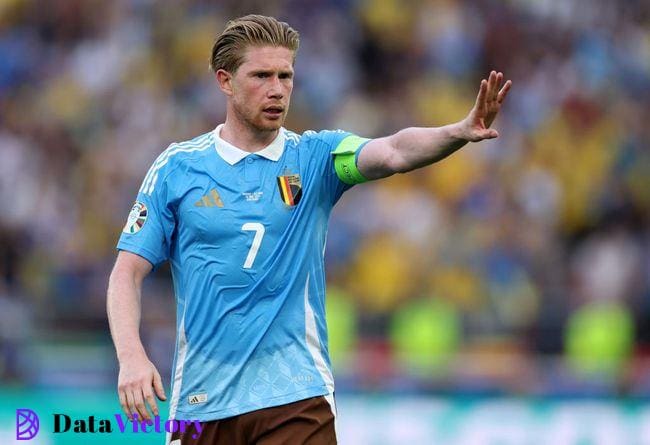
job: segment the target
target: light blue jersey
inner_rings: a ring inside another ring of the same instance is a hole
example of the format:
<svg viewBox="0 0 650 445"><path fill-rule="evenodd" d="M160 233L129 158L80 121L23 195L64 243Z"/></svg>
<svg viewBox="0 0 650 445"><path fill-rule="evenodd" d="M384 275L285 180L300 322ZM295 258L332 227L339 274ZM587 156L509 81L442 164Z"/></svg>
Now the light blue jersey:
<svg viewBox="0 0 650 445"><path fill-rule="evenodd" d="M331 396L334 390L326 334L324 253L328 222L332 207L349 187L336 173L334 157L340 153L353 154L368 140L339 131L306 132L301 136L281 128L277 139L256 154L243 151L220 139L221 127L187 142L173 144L161 154L147 173L117 247L142 256L154 265L170 260L177 304L177 334L169 418L214 420L321 395Z"/></svg>

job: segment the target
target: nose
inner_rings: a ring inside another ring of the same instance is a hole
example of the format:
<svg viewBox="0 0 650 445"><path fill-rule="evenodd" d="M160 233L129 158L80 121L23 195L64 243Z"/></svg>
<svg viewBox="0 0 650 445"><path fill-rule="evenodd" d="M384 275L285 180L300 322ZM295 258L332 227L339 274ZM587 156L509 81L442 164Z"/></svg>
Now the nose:
<svg viewBox="0 0 650 445"><path fill-rule="evenodd" d="M284 97L283 88L282 84L278 76L273 76L270 81L271 83L270 87L268 91L268 97L275 99L281 99Z"/></svg>

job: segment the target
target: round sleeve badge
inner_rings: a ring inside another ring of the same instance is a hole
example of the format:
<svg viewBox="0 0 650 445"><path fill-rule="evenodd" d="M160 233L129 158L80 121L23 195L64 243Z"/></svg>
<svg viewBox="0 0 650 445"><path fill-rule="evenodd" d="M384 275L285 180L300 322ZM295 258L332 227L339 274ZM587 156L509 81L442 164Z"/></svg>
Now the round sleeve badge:
<svg viewBox="0 0 650 445"><path fill-rule="evenodd" d="M144 225L147 219L148 211L146 206L143 202L136 201L133 206L130 212L126 223L123 229L123 233L134 234L140 231Z"/></svg>

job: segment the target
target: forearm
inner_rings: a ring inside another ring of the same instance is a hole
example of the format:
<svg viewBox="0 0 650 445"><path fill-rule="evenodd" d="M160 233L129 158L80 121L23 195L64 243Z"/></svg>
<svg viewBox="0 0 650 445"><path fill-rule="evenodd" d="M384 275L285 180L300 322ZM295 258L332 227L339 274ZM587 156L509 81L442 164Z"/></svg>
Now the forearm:
<svg viewBox="0 0 650 445"><path fill-rule="evenodd" d="M146 355L141 341L139 332L141 309L141 282L130 272L117 268L111 274L107 295L107 310L110 328L117 355L120 361L126 357L141 355Z"/></svg>
<svg viewBox="0 0 650 445"><path fill-rule="evenodd" d="M407 172L440 161L462 147L469 141L462 137L461 123L455 123L446 126L433 128L420 128L414 127L404 129L389 137L391 146L395 152L396 161L399 168L398 172Z"/></svg>
<svg viewBox="0 0 650 445"><path fill-rule="evenodd" d="M377 179L389 176L395 173L403 173L432 164L445 158L465 145L469 140L463 136L462 121L441 127L429 128L412 127L404 129L390 136L373 140L364 147L359 156L358 165L361 172L367 179Z"/></svg>

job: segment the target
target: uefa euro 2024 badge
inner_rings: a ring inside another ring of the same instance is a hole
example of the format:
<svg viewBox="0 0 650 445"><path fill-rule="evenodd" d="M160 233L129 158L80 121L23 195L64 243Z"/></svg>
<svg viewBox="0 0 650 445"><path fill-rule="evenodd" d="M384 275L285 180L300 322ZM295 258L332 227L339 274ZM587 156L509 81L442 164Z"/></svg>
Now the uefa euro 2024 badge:
<svg viewBox="0 0 650 445"><path fill-rule="evenodd" d="M146 206L143 202L136 201L133 206L130 212L126 223L122 231L127 234L134 234L140 231L144 225L147 219L148 215L148 210Z"/></svg>

